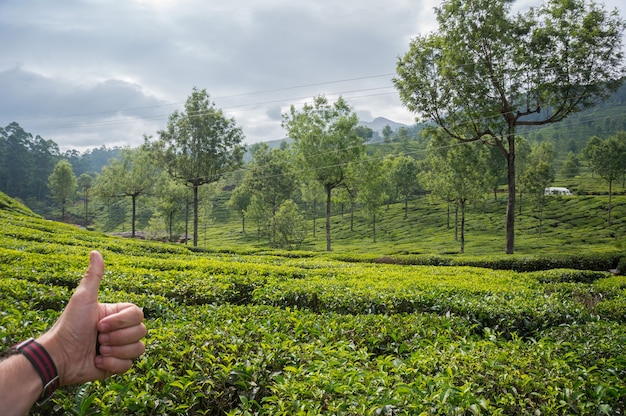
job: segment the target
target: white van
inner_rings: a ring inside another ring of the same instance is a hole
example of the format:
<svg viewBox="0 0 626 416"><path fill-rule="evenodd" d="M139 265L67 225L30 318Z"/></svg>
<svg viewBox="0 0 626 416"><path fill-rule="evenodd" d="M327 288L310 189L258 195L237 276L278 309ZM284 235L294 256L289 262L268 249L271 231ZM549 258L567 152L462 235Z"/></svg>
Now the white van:
<svg viewBox="0 0 626 416"><path fill-rule="evenodd" d="M568 188L562 187L546 187L544 191L544 195L556 195L571 196L572 194Z"/></svg>

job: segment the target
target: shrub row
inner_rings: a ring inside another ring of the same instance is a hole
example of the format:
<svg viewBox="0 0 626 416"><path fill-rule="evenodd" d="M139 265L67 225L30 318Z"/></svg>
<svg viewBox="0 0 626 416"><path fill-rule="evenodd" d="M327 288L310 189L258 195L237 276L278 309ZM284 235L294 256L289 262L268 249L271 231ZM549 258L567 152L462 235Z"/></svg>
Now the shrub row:
<svg viewBox="0 0 626 416"><path fill-rule="evenodd" d="M342 254L332 256L337 260L360 263L361 262L370 262L382 264L441 266L467 266L487 268L498 270L511 270L521 272L539 271L553 269L570 269L600 271L607 271L617 268L620 261L625 255L622 250L615 249L604 252L594 252L572 255L566 254L542 256L506 255L474 256L470 257L437 255L413 255L403 254L392 256L384 256L356 254Z"/></svg>

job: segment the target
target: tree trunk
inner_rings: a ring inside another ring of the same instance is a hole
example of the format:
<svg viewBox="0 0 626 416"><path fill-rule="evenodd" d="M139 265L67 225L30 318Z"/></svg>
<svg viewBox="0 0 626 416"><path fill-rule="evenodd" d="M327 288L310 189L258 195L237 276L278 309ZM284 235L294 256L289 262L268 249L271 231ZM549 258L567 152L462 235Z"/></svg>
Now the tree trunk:
<svg viewBox="0 0 626 416"><path fill-rule="evenodd" d="M317 237L316 236L316 225L317 207L317 202L316 198L313 202L313 238Z"/></svg>
<svg viewBox="0 0 626 416"><path fill-rule="evenodd" d="M461 229L460 233L461 235L460 240L461 244L460 249L461 254L465 253L464 252L465 240L464 228L465 226L465 200L460 201L461 209L461 224L460 229Z"/></svg>
<svg viewBox="0 0 626 416"><path fill-rule="evenodd" d="M185 245L189 244L188 243L188 238L189 220L189 205L188 200L186 195L185 200Z"/></svg>
<svg viewBox="0 0 626 416"><path fill-rule="evenodd" d="M373 242L376 243L376 214L374 211L373 216Z"/></svg>
<svg viewBox="0 0 626 416"><path fill-rule="evenodd" d="M514 135L511 130L508 139L508 152L506 152L507 164L508 186L508 190L506 214L506 247L505 254L514 254L515 222L516 183L515 172L515 150Z"/></svg>
<svg viewBox="0 0 626 416"><path fill-rule="evenodd" d="M455 203L455 211L454 230L454 240L457 241L459 240L458 236L459 224L459 203L457 200Z"/></svg>
<svg viewBox="0 0 626 416"><path fill-rule="evenodd" d="M131 225L131 238L135 238L135 229L136 209L136 200L137 196L135 195L131 195L132 205Z"/></svg>
<svg viewBox="0 0 626 416"><path fill-rule="evenodd" d="M88 227L88 196L89 195L85 194L84 204L85 212L85 229L89 228Z"/></svg>
<svg viewBox="0 0 626 416"><path fill-rule="evenodd" d="M193 189L193 216L194 214L193 223L193 246L197 248L198 242L198 211L199 207L198 198L198 186L194 184Z"/></svg>
<svg viewBox="0 0 626 416"><path fill-rule="evenodd" d="M609 213L608 224L611 225L611 204L613 197L613 179L609 179Z"/></svg>
<svg viewBox="0 0 626 416"><path fill-rule="evenodd" d="M331 228L331 194L332 188L326 186L326 244L326 250L330 252L331 250L331 232L330 234Z"/></svg>
<svg viewBox="0 0 626 416"><path fill-rule="evenodd" d="M354 232L354 209L355 205L354 201L351 201L351 208L350 227L350 231L353 232Z"/></svg>
<svg viewBox="0 0 626 416"><path fill-rule="evenodd" d="M169 214L169 241L173 241L173 223L174 213L172 210Z"/></svg>

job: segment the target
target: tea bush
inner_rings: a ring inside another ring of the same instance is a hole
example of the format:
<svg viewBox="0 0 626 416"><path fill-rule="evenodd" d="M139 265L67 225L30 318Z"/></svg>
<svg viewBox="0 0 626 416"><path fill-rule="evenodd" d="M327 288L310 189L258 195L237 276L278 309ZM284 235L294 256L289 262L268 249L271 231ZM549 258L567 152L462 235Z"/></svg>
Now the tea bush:
<svg viewBox="0 0 626 416"><path fill-rule="evenodd" d="M148 329L147 350L128 373L103 381L62 388L42 407L33 409L32 415L100 414L109 415L289 415L322 414L347 415L507 415L530 414L555 415L624 415L626 407L626 278L602 271L613 254L601 255L593 268L592 254L577 263L570 255L564 261L491 258L420 257L421 266L413 255L393 257L226 250L191 250L182 246L113 238L0 208L0 349L43 332L56 320L84 271L90 249L100 249L107 264L99 298L104 302L131 301L143 307Z"/></svg>

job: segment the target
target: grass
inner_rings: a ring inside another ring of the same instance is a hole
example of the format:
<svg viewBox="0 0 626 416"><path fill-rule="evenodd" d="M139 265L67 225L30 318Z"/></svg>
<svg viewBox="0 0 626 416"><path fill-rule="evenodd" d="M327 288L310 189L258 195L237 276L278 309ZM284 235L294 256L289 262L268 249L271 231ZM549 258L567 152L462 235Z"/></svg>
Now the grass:
<svg viewBox="0 0 626 416"><path fill-rule="evenodd" d="M516 235L515 248L517 254L575 253L581 251L614 249L623 240L626 230L626 195L613 196L612 225L607 223L607 208L608 198L605 194L547 198L543 216L543 223L540 231L538 214L527 197L524 201L522 213L516 212ZM409 202L408 218L404 219L404 204L394 204L383 208L377 224L376 243L373 239L371 222L359 211L355 212L353 229L349 212L333 215L331 229L332 251L336 253L378 253L382 255L391 255L400 253L419 254L459 254L460 242L455 240L453 211L448 226L447 206L426 197L419 197ZM505 241L504 221L506 205L505 197L500 194L497 200L491 198L469 206L466 214L465 255L484 255L504 253ZM239 218L232 218L225 223L214 223L200 227L199 245L213 249L228 247L247 247L257 249L267 249L267 242L263 237L259 242L255 227L249 223L244 235ZM316 222L315 238L311 228L301 250L318 252L326 249L324 218L319 218Z"/></svg>

